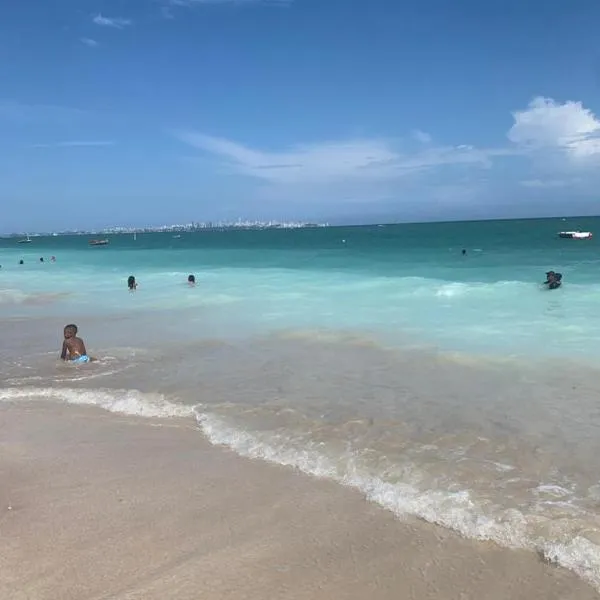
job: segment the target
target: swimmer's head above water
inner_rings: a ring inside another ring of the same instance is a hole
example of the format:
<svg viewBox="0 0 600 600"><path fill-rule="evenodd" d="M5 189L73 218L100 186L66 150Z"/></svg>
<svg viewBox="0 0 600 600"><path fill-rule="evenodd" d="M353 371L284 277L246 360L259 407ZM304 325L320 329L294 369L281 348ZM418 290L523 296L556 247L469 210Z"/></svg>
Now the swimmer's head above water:
<svg viewBox="0 0 600 600"><path fill-rule="evenodd" d="M188 280L188 284L193 285L195 285L196 282L195 277L193 274L190 274L188 277L187 282Z"/></svg>
<svg viewBox="0 0 600 600"><path fill-rule="evenodd" d="M543 285L547 285L549 289L556 289L561 286L562 282L562 274L552 270L546 273L546 280Z"/></svg>
<svg viewBox="0 0 600 600"><path fill-rule="evenodd" d="M130 291L134 291L137 287L137 283L135 277L132 275L131 274L128 278L127 282L128 288Z"/></svg>

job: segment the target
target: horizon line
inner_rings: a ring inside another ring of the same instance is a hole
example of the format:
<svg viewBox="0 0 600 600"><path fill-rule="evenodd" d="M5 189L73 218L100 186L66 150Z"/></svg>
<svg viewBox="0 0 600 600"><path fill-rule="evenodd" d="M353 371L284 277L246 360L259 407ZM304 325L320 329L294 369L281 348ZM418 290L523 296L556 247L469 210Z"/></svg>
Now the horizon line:
<svg viewBox="0 0 600 600"><path fill-rule="evenodd" d="M430 225L435 224L468 223L502 222L511 221L534 221L564 219L583 219L600 218L600 214L580 215L563 215L527 217L500 217L461 219L430 220L424 221L369 221L362 223L349 224L335 223L321 223L317 221L308 221L298 227L291 228L271 226L260 227L259 223L267 224L267 222L258 222L254 225L242 226L236 226L234 221L208 227L201 227L189 233L201 232L202 229L289 229L330 228L351 228L379 226ZM171 233L167 231L150 231L153 229L173 227L181 228L195 224L203 224L207 222L194 221L184 225L175 224L171 225L137 226L112 226L100 227L92 229L70 230L66 233L48 232L39 232L29 233L25 230L5 233L0 233L0 238L26 235L38 237L64 237L97 233L103 233L107 235L121 235L147 229L146 233ZM107 232L106 230L116 227L122 227L129 230L121 232ZM299 221L288 221L295 224L304 223Z"/></svg>

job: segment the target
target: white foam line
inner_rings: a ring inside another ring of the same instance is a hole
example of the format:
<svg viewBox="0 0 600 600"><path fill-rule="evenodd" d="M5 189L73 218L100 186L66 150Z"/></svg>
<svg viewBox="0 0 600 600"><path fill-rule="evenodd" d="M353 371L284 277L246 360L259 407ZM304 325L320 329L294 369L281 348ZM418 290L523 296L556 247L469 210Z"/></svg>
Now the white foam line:
<svg viewBox="0 0 600 600"><path fill-rule="evenodd" d="M232 427L215 415L200 412L196 408L196 416L202 431L211 443L228 447L240 455L295 468L307 474L333 480L341 484L360 490L368 500L376 503L399 516L412 515L427 521L453 530L468 538L479 540L489 540L508 548L524 548L539 552L548 560L571 570L600 590L600 548L584 537L576 536L569 541L557 541L540 538L532 539L527 530L529 525L526 517L518 510L505 510L494 519L484 514L478 506L472 501L468 490L454 492L429 490L424 492L407 483L389 483L360 469L350 456L344 466L337 465L314 448L308 447L301 449L292 447L289 441L277 436L272 437L266 442L251 434Z"/></svg>
<svg viewBox="0 0 600 600"><path fill-rule="evenodd" d="M0 401L8 402L44 400L63 402L78 405L93 405L114 413L152 418L186 417L195 416L203 433L212 444L227 446L240 455L286 466L291 466L307 474L330 479L343 485L359 489L368 500L376 503L400 516L409 514L456 531L466 537L481 540L490 540L509 548L526 548L540 552L548 560L571 570L600 590L600 548L583 536L575 536L567 542L528 536L528 519L517 510L505 510L494 519L485 515L471 499L468 490L453 493L440 490L421 491L407 482L393 484L362 470L350 455L344 465L335 463L313 447L294 448L284 436L271 436L267 443L257 436L230 426L217 416L200 412L200 405L195 407L168 402L162 394L141 392L137 390L52 388L25 387L21 388L0 388Z"/></svg>
<svg viewBox="0 0 600 600"><path fill-rule="evenodd" d="M101 389L96 390L65 388L47 388L26 387L22 388L0 388L0 401L7 402L45 400L64 402L76 405L93 405L114 413L153 418L189 417L194 415L194 407L187 405L180 405L167 401L162 394L152 393L144 393L137 390Z"/></svg>

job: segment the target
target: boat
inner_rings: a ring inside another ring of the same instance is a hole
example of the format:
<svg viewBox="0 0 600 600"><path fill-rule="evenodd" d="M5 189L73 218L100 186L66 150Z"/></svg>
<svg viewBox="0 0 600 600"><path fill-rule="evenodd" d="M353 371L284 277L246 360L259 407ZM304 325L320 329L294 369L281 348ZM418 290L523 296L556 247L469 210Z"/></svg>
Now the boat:
<svg viewBox="0 0 600 600"><path fill-rule="evenodd" d="M592 232L586 231L581 231L563 231L558 233L558 237L566 239L591 239L593 236Z"/></svg>
<svg viewBox="0 0 600 600"><path fill-rule="evenodd" d="M32 241L29 236L28 234L26 238L27 239L22 239L17 241L18 244L22 244L31 243Z"/></svg>
<svg viewBox="0 0 600 600"><path fill-rule="evenodd" d="M92 239L94 240L89 240L88 244L91 246L103 246L108 245L109 241L108 239L104 239L100 240Z"/></svg>

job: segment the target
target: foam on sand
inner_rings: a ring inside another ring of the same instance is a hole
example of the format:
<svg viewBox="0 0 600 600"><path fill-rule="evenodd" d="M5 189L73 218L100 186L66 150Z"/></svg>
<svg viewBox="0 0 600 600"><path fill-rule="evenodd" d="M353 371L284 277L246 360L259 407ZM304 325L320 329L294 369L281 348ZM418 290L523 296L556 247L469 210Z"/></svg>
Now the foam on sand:
<svg viewBox="0 0 600 600"><path fill-rule="evenodd" d="M46 388L24 387L22 388L0 388L0 401L8 402L25 401L54 401L77 405L87 405L96 406L110 412L134 416L153 418L190 417L194 415L193 407L170 402L160 393L143 393L137 390L84 389L68 388Z"/></svg>
<svg viewBox="0 0 600 600"><path fill-rule="evenodd" d="M169 427L146 427L141 419L125 417L114 419L85 407L57 408L50 403L36 403L35 410L13 404L0 405L3 435L0 439L0 525L3 544L0 597L9 599L108 598L115 600L197 600L199 593L205 598L313 600L412 599L481 598L488 600L593 600L596 591L565 570L548 568L529 553L507 551L493 544L481 545L423 523L401 523L388 512L366 504L360 495L326 480L310 478L257 461L250 462L208 444L180 419Z"/></svg>
<svg viewBox="0 0 600 600"><path fill-rule="evenodd" d="M549 539L538 535L540 522L546 520L541 516L524 515L520 510L498 508L492 519L473 500L469 491L420 490L409 482L391 483L363 469L350 450L345 457L333 459L323 455L321 444L313 444L299 448L290 440L281 435L267 437L250 433L231 426L216 415L198 412L197 417L204 434L214 444L227 446L242 456L293 467L304 473L333 480L361 491L367 499L391 511L399 517L411 515L453 530L468 538L479 540L490 540L504 547L526 549L538 552L546 560L571 570L600 590L600 545L581 535L567 537L552 523L545 531L554 535Z"/></svg>
<svg viewBox="0 0 600 600"><path fill-rule="evenodd" d="M545 529L546 535L539 535L542 515L526 515L518 510L497 508L492 517L474 501L468 489L451 491L439 489L421 490L409 480L391 483L376 473L366 469L350 448L344 456L331 457L324 453L322 444L294 440L281 433L253 433L232 425L217 415L205 412L201 405L192 406L174 403L157 393L145 393L135 390L52 388L0 388L0 401L8 402L31 401L55 401L78 405L92 405L114 413L151 418L183 418L195 416L204 435L212 444L226 446L243 456L292 467L306 474L335 481L343 485L360 490L367 499L391 511L399 517L412 515L455 531L468 538L479 540L491 540L504 547L529 549L537 552L549 561L570 569L600 590L600 546L584 535L566 535L556 523ZM540 494L547 490L540 486Z"/></svg>

